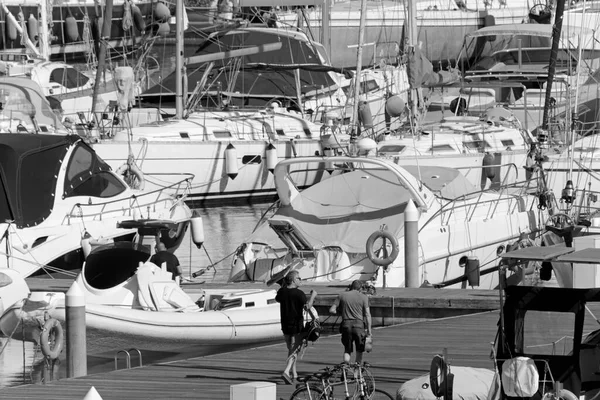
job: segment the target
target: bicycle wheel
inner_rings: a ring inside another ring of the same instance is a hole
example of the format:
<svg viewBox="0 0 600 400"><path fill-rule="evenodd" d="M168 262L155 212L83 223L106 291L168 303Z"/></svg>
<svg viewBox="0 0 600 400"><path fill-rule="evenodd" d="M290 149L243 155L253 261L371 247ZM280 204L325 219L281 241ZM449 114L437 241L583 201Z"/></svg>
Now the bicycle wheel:
<svg viewBox="0 0 600 400"><path fill-rule="evenodd" d="M369 397L365 397L365 400L395 400L393 396L386 392L386 391L379 389L375 388Z"/></svg>
<svg viewBox="0 0 600 400"><path fill-rule="evenodd" d="M290 400L317 400L324 399L323 392L322 388L314 387L310 386L310 391L305 385L296 389L291 395Z"/></svg>

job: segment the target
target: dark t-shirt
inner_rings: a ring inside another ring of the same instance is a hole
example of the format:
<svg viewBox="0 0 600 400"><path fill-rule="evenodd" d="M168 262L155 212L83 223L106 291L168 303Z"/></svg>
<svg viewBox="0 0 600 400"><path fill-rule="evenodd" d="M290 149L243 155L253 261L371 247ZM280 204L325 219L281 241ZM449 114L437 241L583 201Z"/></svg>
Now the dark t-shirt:
<svg viewBox="0 0 600 400"><path fill-rule="evenodd" d="M366 310L369 306L368 297L362 293L356 290L349 290L351 291L341 292L336 300L336 306L339 305L341 317L343 321L348 320L355 320L364 321L365 319Z"/></svg>
<svg viewBox="0 0 600 400"><path fill-rule="evenodd" d="M167 264L167 271L172 272L172 279L174 280L176 276L178 276L177 266L181 265L180 264L176 256L171 253L167 251L161 251L156 253L151 257L149 261L155 264L160 267L161 267L164 262L168 263Z"/></svg>
<svg viewBox="0 0 600 400"><path fill-rule="evenodd" d="M278 290L276 297L276 301L280 303L280 307L281 327L284 334L293 334L300 333L302 330L304 325L303 310L307 300L306 294L301 290L297 288L291 288L283 287Z"/></svg>

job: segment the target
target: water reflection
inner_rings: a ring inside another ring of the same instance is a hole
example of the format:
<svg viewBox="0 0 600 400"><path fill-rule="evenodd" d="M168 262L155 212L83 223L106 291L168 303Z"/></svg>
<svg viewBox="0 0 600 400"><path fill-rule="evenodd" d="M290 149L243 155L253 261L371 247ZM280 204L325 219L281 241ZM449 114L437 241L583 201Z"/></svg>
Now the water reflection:
<svg viewBox="0 0 600 400"><path fill-rule="evenodd" d="M198 250L193 243L189 230L181 246L176 253L184 270L184 275L189 276L192 272L216 263L215 268L208 271L195 280L208 282L223 283L228 279L232 255L241 242L250 234L265 211L269 208L269 204L223 207L198 210L203 220L205 239L203 247ZM133 336L114 337L100 331L87 330L88 374L112 371L115 367L115 356L118 350L136 348L142 351L144 365L160 362L165 362L252 347L256 345L190 346L175 342L141 340ZM0 387L4 387L41 382L43 368L45 364L41 351L32 344L0 337ZM53 379L61 379L66 377L66 350L62 351ZM137 357L132 354L131 361L132 367L137 365ZM121 355L119 368L123 368L125 363Z"/></svg>

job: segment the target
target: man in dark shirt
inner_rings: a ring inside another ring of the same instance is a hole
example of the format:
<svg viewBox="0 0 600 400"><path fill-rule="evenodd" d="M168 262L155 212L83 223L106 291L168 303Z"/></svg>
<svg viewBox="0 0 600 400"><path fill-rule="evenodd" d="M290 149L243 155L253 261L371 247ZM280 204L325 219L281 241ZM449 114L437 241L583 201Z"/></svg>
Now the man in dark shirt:
<svg viewBox="0 0 600 400"><path fill-rule="evenodd" d="M165 244L161 242L158 242L155 248L155 254L151 257L149 261L162 268L162 264L166 262L167 270L172 273L172 279L179 283L182 275L182 272L178 258L173 254L167 251ZM177 279L179 276L179 280Z"/></svg>
<svg viewBox="0 0 600 400"><path fill-rule="evenodd" d="M352 282L348 291L340 293L329 311L335 315L339 306L342 322L340 326L341 340L344 347L344 354L343 358L345 362L350 362L352 352L354 346L356 349L356 354L355 361L361 364L365 347L365 343L367 336L371 336L371 315L367 296L360 292L362 285L362 281L356 280Z"/></svg>
<svg viewBox="0 0 600 400"><path fill-rule="evenodd" d="M282 376L286 384L292 384L293 380L298 377L296 367L297 355L296 348L302 344L302 339L304 324L304 318L303 313L304 309L310 310L312 306L317 293L313 290L308 301L304 292L298 288L301 282L298 271L293 270L285 277L284 284L278 291L276 297L276 301L280 303L280 308L281 326L288 351L288 356L287 363Z"/></svg>

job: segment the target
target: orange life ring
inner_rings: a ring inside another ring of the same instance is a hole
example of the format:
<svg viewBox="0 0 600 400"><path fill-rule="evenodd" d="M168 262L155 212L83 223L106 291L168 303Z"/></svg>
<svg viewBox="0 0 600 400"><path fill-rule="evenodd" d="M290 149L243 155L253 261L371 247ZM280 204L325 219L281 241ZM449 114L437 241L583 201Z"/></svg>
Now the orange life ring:
<svg viewBox="0 0 600 400"><path fill-rule="evenodd" d="M49 318L44 324L40 339L41 350L45 357L52 359L52 360L57 359L61 352L63 347L63 342L64 334L62 326L59 321L53 318ZM50 336L54 331L54 340L52 344L50 341Z"/></svg>
<svg viewBox="0 0 600 400"><path fill-rule="evenodd" d="M430 367L430 387L434 396L438 397L442 397L445 393L449 393L449 390L452 390L450 381L448 379L448 366L446 362L442 356L438 354L433 357Z"/></svg>
<svg viewBox="0 0 600 400"><path fill-rule="evenodd" d="M381 266L387 266L393 263L393 262L397 257L399 253L399 248L397 239L388 231L384 230L379 230L370 235L367 241L366 248L366 252L369 259L373 264ZM392 246L392 250L388 257L382 258L377 257L374 251L373 246L375 242L379 238L381 238L389 240Z"/></svg>

